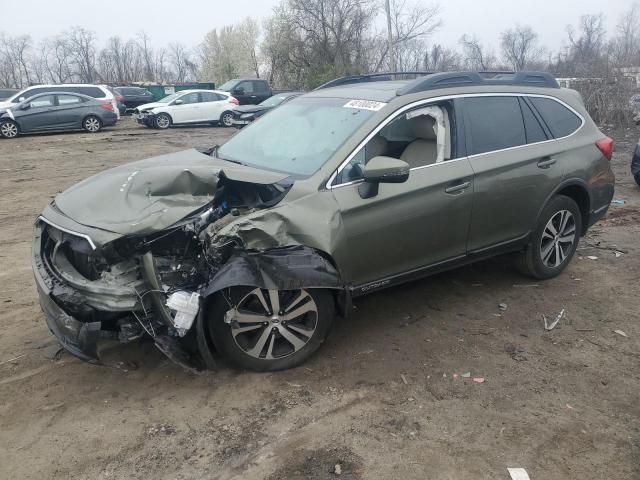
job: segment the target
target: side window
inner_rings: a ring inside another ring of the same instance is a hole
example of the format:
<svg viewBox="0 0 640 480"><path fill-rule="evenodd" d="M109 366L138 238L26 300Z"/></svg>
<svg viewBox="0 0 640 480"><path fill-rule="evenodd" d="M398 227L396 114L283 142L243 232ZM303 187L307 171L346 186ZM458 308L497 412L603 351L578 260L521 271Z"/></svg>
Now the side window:
<svg viewBox="0 0 640 480"><path fill-rule="evenodd" d="M97 87L76 87L76 89L70 91L72 91L76 93L81 93L90 96L94 98L102 98L106 97L106 96L105 92L101 89Z"/></svg>
<svg viewBox="0 0 640 480"><path fill-rule="evenodd" d="M408 163L412 169L435 164L454 158L452 144L452 107L448 104L419 107L396 118L378 132L351 160L341 171L337 176L334 185L350 182L361 179L365 165L368 161L377 156L386 156L400 159Z"/></svg>
<svg viewBox="0 0 640 480"><path fill-rule="evenodd" d="M238 88L240 88L244 89L244 93L246 94L250 94L254 93L254 82L250 81L242 81L238 86Z"/></svg>
<svg viewBox="0 0 640 480"><path fill-rule="evenodd" d="M192 92L194 93L189 93L182 96L178 99L182 100L182 104L191 104L198 103L199 101L199 94L196 92Z"/></svg>
<svg viewBox="0 0 640 480"><path fill-rule="evenodd" d="M42 93L46 93L46 90L43 88L33 88L22 93L15 99L13 103L18 103L36 95Z"/></svg>
<svg viewBox="0 0 640 480"><path fill-rule="evenodd" d="M54 106L54 95L46 95L33 99L29 104L30 108L38 108Z"/></svg>
<svg viewBox="0 0 640 480"><path fill-rule="evenodd" d="M219 95L218 95L214 92L201 92L200 94L201 98L201 102L212 102L219 101Z"/></svg>
<svg viewBox="0 0 640 480"><path fill-rule="evenodd" d="M66 105L70 105L83 103L84 100L80 97L75 96L71 95L57 95L58 101L58 105L62 106Z"/></svg>
<svg viewBox="0 0 640 480"><path fill-rule="evenodd" d="M552 134L556 138L561 138L569 135L575 132L580 127L582 123L581 119L563 105L556 101L548 98L532 97L531 101L535 108L540 114L549 128Z"/></svg>
<svg viewBox="0 0 640 480"><path fill-rule="evenodd" d="M530 144L548 140L548 138L540 123L525 100L521 98L520 100L520 104L525 126L527 143Z"/></svg>
<svg viewBox="0 0 640 480"><path fill-rule="evenodd" d="M268 88L266 82L262 81L253 81L254 88L255 92L262 93L266 93L268 92Z"/></svg>
<svg viewBox="0 0 640 480"><path fill-rule="evenodd" d="M470 154L479 154L527 144L523 119L519 104L518 97L472 97L464 99L464 105L471 133L471 149Z"/></svg>

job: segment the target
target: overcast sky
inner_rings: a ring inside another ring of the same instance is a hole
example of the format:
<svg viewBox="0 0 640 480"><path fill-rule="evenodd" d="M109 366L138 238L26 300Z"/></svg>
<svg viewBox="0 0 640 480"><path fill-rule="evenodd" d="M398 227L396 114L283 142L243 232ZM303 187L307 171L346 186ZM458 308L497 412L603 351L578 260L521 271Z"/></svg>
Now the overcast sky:
<svg viewBox="0 0 640 480"><path fill-rule="evenodd" d="M246 16L265 17L280 0L193 0L186 2L150 0L111 0L107 2L88 2L84 0L0 0L0 30L10 34L30 34L36 41L77 25L95 31L102 42L114 34L129 38L144 29L158 45L178 41L191 47L199 44L209 30L239 21ZM531 26L540 34L542 44L553 50L559 49L566 37L566 24L575 24L581 14L605 12L608 30L612 31L622 12L629 8L633 0L506 0L448 0L440 2L443 25L431 40L448 45L455 45L463 34L474 34L497 49L499 32L517 23Z"/></svg>

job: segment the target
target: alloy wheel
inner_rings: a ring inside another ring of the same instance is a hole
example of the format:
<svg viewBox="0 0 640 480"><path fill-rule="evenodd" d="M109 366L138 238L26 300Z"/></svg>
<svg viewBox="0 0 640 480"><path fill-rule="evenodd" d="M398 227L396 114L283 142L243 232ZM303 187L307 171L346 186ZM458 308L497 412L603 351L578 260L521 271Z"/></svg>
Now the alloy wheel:
<svg viewBox="0 0 640 480"><path fill-rule="evenodd" d="M12 122L5 122L0 125L0 132L4 137L9 138L13 138L17 136L18 134L18 128L16 124Z"/></svg>
<svg viewBox="0 0 640 480"><path fill-rule="evenodd" d="M318 322L318 308L312 296L304 290L279 291L256 288L245 295L237 304L225 314L225 323L229 324L233 338L237 346L247 355L262 360L272 360L282 358L295 353L304 348L314 335Z"/></svg>
<svg viewBox="0 0 640 480"><path fill-rule="evenodd" d="M170 125L170 120L168 116L166 115L160 114L156 119L156 125L161 129L165 129L169 127Z"/></svg>
<svg viewBox="0 0 640 480"><path fill-rule="evenodd" d="M222 122L225 127L229 127L232 126L233 115L230 113L225 113L222 118Z"/></svg>
<svg viewBox="0 0 640 480"><path fill-rule="evenodd" d="M575 218L572 213L567 210L561 210L554 214L548 222L543 232L540 247L540 257L545 266L549 268L556 268L563 264L571 252L577 237Z"/></svg>
<svg viewBox="0 0 640 480"><path fill-rule="evenodd" d="M84 123L85 129L89 132L94 133L100 130L100 122L97 118L93 117L92 117L85 119L85 125Z"/></svg>

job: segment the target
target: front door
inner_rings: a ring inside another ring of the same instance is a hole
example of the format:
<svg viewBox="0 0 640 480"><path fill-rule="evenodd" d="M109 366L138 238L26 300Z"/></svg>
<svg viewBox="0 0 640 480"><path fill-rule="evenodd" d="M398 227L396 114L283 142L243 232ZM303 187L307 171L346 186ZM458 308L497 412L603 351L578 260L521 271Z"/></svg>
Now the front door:
<svg viewBox="0 0 640 480"><path fill-rule="evenodd" d="M57 113L55 107L55 95L43 95L34 98L29 101L27 110L20 110L19 122L23 132L54 129L59 128Z"/></svg>
<svg viewBox="0 0 640 480"><path fill-rule="evenodd" d="M239 83L233 90L232 95L238 100L241 105L250 104L255 104L259 103L257 99L257 95L255 89L254 82L250 80L246 80Z"/></svg>
<svg viewBox="0 0 640 480"><path fill-rule="evenodd" d="M228 107L228 102L225 97L214 92L200 92L201 102L201 106L205 120L209 122L216 122L219 120L224 108Z"/></svg>
<svg viewBox="0 0 640 480"><path fill-rule="evenodd" d="M62 128L81 128L85 112L84 102L82 98L74 95L58 94L60 95L56 95L57 99L56 113L58 125Z"/></svg>
<svg viewBox="0 0 640 480"><path fill-rule="evenodd" d="M182 123L188 123L204 121L202 108L199 102L199 92L191 92L183 95L174 101L174 103L171 107L169 112L173 120L173 122L177 124ZM180 104L175 103L177 100L181 100Z"/></svg>

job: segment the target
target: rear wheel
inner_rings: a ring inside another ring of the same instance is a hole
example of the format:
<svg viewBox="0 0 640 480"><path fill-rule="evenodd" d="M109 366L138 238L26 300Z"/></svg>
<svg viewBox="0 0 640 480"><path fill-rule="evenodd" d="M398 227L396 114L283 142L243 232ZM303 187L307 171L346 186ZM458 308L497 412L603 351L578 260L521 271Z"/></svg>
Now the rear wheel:
<svg viewBox="0 0 640 480"><path fill-rule="evenodd" d="M582 220L580 211L575 201L565 195L558 195L551 200L542 212L538 226L533 235L531 243L521 255L518 262L518 266L521 272L536 279L548 279L559 275L568 265L576 251L582 227Z"/></svg>
<svg viewBox="0 0 640 480"><path fill-rule="evenodd" d="M640 185L640 173L639 173L634 176L635 180L639 187Z"/></svg>
<svg viewBox="0 0 640 480"><path fill-rule="evenodd" d="M220 123L225 127L231 127L233 124L233 113L229 111L225 111L221 116L220 119Z"/></svg>
<svg viewBox="0 0 640 480"><path fill-rule="evenodd" d="M83 121L82 125L84 130L90 133L96 133L100 131L102 127L102 122L98 117L94 116L87 116Z"/></svg>
<svg viewBox="0 0 640 480"><path fill-rule="evenodd" d="M162 129L166 129L170 127L172 123L172 119L171 118L168 114L164 113L161 113L155 116L155 124L156 128Z"/></svg>
<svg viewBox="0 0 640 480"><path fill-rule="evenodd" d="M16 122L11 120L7 120L0 123L0 135L5 138L15 138L19 133L19 128Z"/></svg>
<svg viewBox="0 0 640 480"><path fill-rule="evenodd" d="M332 295L328 291L319 289L277 290L269 290L252 287L234 287L225 291L208 312L208 329L211 339L219 352L227 359L239 367L256 371L274 371L295 367L307 360L323 343L330 329L333 319L334 312Z"/></svg>

